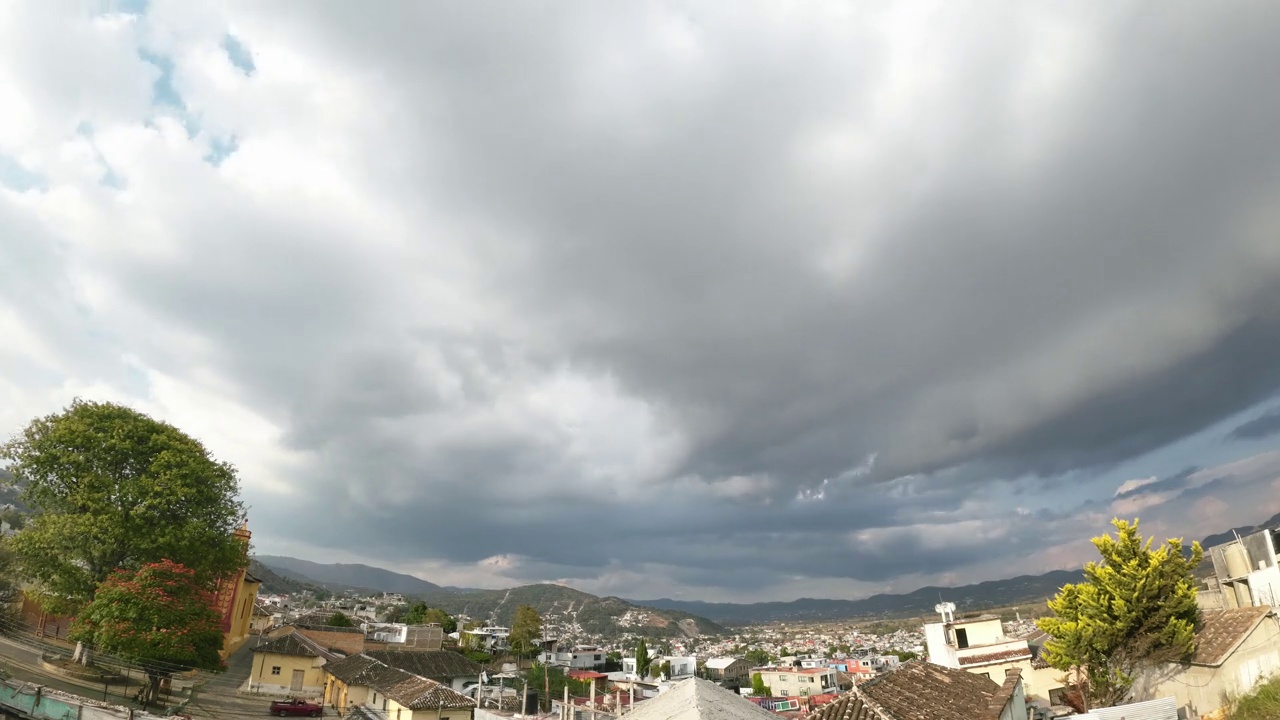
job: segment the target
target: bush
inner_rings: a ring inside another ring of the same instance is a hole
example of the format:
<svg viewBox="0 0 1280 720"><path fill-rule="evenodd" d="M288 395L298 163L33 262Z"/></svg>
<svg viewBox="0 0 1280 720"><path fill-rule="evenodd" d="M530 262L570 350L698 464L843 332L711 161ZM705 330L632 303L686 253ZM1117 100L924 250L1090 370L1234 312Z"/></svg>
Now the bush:
<svg viewBox="0 0 1280 720"><path fill-rule="evenodd" d="M1273 720L1280 717L1280 677L1276 677L1255 687L1253 691L1246 695L1235 698L1229 703L1226 716L1227 720Z"/></svg>

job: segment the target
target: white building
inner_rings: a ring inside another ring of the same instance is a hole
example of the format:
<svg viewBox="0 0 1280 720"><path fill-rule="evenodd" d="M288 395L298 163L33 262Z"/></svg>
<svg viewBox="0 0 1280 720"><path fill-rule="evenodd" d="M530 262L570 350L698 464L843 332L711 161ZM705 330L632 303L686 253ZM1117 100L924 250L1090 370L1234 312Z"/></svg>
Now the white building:
<svg viewBox="0 0 1280 720"><path fill-rule="evenodd" d="M650 662L650 674L655 673L664 662L669 662L671 666L671 672L667 680L679 680L692 677L696 674L697 660L692 656L654 656ZM637 665L635 657L624 657L622 660L623 672L627 677L633 679L637 677Z"/></svg>
<svg viewBox="0 0 1280 720"><path fill-rule="evenodd" d="M601 648L577 647L571 650L565 651L543 652L538 657L539 662L552 666L573 669L593 670L603 668L606 661L606 652Z"/></svg>
<svg viewBox="0 0 1280 720"><path fill-rule="evenodd" d="M1055 694L1063 689L1062 672L1032 662L1034 655L1027 640L1023 638L1010 638L1005 635L1002 622L998 616L990 615L956 619L954 615L955 607L952 603L942 603L935 608L941 613L941 621L924 625L928 662L945 667L959 669L987 677L997 682L1003 682L1008 669L1019 668L1027 697L1037 699L1043 704L1051 703Z"/></svg>
<svg viewBox="0 0 1280 720"><path fill-rule="evenodd" d="M1223 609L1257 606L1280 607L1280 565L1277 561L1277 547L1280 543L1280 530L1265 530L1210 548L1207 552L1220 585Z"/></svg>
<svg viewBox="0 0 1280 720"><path fill-rule="evenodd" d="M510 628L498 626L487 626L468 630L461 631L466 635L470 637L471 647L489 652L496 650L505 650L508 646L508 639L510 632Z"/></svg>

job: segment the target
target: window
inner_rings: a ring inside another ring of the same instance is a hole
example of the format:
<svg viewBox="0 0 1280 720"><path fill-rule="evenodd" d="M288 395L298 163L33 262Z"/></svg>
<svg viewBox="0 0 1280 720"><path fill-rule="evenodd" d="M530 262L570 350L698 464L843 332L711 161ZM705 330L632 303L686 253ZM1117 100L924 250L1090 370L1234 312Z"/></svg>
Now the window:
<svg viewBox="0 0 1280 720"><path fill-rule="evenodd" d="M271 674L274 675L280 675L281 673L281 667L279 666L273 666L271 670Z"/></svg>
<svg viewBox="0 0 1280 720"><path fill-rule="evenodd" d="M785 697L787 697L789 693L788 694L788 690L784 689L783 688L780 692L780 696Z"/></svg>
<svg viewBox="0 0 1280 720"><path fill-rule="evenodd" d="M967 630L963 628L959 628L955 630L957 648L968 648L969 644L967 637Z"/></svg>

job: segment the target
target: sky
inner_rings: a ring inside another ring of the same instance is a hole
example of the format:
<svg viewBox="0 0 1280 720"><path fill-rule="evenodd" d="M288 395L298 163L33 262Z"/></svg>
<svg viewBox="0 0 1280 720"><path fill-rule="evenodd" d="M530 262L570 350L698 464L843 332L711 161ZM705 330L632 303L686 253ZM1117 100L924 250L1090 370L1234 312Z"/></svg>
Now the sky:
<svg viewBox="0 0 1280 720"><path fill-rule="evenodd" d="M619 597L751 601L860 596L1080 566L1112 517L1140 517L1149 534L1195 539L1280 512L1280 83L1280 6L1271 3L595 2L149 2L0 3L0 436L80 398L121 402L181 427L239 470L257 552L385 566L447 585L499 588L546 580Z"/></svg>

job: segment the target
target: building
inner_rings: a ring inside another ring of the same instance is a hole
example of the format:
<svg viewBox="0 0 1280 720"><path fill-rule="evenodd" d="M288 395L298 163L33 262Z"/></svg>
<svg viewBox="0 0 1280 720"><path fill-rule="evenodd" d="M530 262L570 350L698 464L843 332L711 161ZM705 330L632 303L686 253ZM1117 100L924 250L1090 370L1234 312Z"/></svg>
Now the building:
<svg viewBox="0 0 1280 720"><path fill-rule="evenodd" d="M245 555L245 568L219 581L214 592L214 607L221 619L224 640L221 655L224 660L247 640L250 634L257 597L261 581L247 572L249 543L251 536L246 520L234 533L235 538L242 542Z"/></svg>
<svg viewBox="0 0 1280 720"><path fill-rule="evenodd" d="M656 677L664 663L670 663L670 673L667 679L673 681L686 679L695 675L697 668L697 661L695 656L654 656L650 661L649 671L651 676ZM630 678L638 677L636 657L623 657L622 662L623 673Z"/></svg>
<svg viewBox="0 0 1280 720"><path fill-rule="evenodd" d="M1192 719L1216 712L1221 707L1223 698L1247 693L1262 679L1280 672L1280 622L1274 609L1268 606L1236 608L1202 613L1202 625L1196 636L1197 648L1189 662L1180 664L1166 664L1144 672L1134 686L1134 699L1140 701L1170 696L1174 698L1181 715Z"/></svg>
<svg viewBox="0 0 1280 720"><path fill-rule="evenodd" d="M1277 561L1277 548L1280 544L1280 529L1265 530L1210 548L1206 553L1212 563L1221 594L1220 601L1223 609L1257 606L1280 607L1280 565Z"/></svg>
<svg viewBox="0 0 1280 720"><path fill-rule="evenodd" d="M1026 720L1028 715L1019 669L1011 669L1000 683L988 678L958 669L943 667L919 660L913 660L854 687L850 692L806 715L804 720Z"/></svg>
<svg viewBox="0 0 1280 720"><path fill-rule="evenodd" d="M506 627L496 626L486 626L462 631L462 635L466 637L466 646L488 652L493 652L507 649L510 629Z"/></svg>
<svg viewBox="0 0 1280 720"><path fill-rule="evenodd" d="M628 720L779 720L777 716L741 696L723 688L711 681L698 678L690 678L673 685L665 692L652 699L637 703L631 712L624 714Z"/></svg>
<svg viewBox="0 0 1280 720"><path fill-rule="evenodd" d="M567 651L545 651L538 656L539 662L552 666L572 669L595 670L604 668L607 658L606 652L602 649L591 647L578 647Z"/></svg>
<svg viewBox="0 0 1280 720"><path fill-rule="evenodd" d="M710 658L705 664L705 671L708 679L716 680L727 686L734 687L750 686L751 680L750 664L743 658Z"/></svg>
<svg viewBox="0 0 1280 720"><path fill-rule="evenodd" d="M783 697L800 697L839 692L839 687L836 670L831 668L773 667L754 668L752 674L759 674L764 685L769 687L772 695Z"/></svg>
<svg viewBox="0 0 1280 720"><path fill-rule="evenodd" d="M272 627L274 623L275 614L260 602L254 604L254 610L250 622L249 633L257 635L262 635L267 633Z"/></svg>
<svg viewBox="0 0 1280 720"><path fill-rule="evenodd" d="M344 655L360 653L366 649L366 638L363 629L352 627L342 627L296 622L277 627L269 632L268 637L274 639L287 634L295 633L303 635L328 651Z"/></svg>
<svg viewBox="0 0 1280 720"><path fill-rule="evenodd" d="M338 660L340 656L322 647L309 638L299 633L290 632L253 648L254 659L246 689L249 693L314 697L322 696L326 685L325 665Z"/></svg>
<svg viewBox="0 0 1280 720"><path fill-rule="evenodd" d="M396 650L440 650L443 645L444 632L439 624L420 625L409 625L402 623L366 623L364 627L366 635L366 648L374 648Z"/></svg>
<svg viewBox="0 0 1280 720"><path fill-rule="evenodd" d="M324 669L326 676L322 702L338 710L340 715L345 715L358 707L359 714L378 720L473 720L475 708L475 702L446 685L387 664L367 654L356 654L326 665ZM418 652L409 652L402 655L423 655Z"/></svg>
<svg viewBox="0 0 1280 720"><path fill-rule="evenodd" d="M994 681L1003 681L1007 671L1015 668L1019 670L1024 692L1028 698L1047 704L1065 688L1064 673L1034 661L1035 654L1026 638L1011 638L1006 636L1000 618L994 615L983 615L967 618L954 618L954 604L942 603L936 607L942 616L940 622L926 623L924 627L928 662L938 665L985 676Z"/></svg>
<svg viewBox="0 0 1280 720"><path fill-rule="evenodd" d="M364 655L383 664L444 685L460 693L470 684L478 683L483 667L458 653L444 650L424 651L399 651L393 650L381 651L369 650Z"/></svg>

